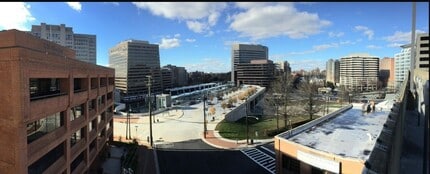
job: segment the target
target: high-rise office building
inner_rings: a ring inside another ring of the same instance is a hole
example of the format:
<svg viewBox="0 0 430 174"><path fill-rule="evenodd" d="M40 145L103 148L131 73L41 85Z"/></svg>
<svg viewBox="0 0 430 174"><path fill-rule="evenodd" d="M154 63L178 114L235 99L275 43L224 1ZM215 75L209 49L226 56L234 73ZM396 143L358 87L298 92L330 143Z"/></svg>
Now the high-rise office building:
<svg viewBox="0 0 430 174"><path fill-rule="evenodd" d="M415 63L416 61L415 68L420 69L427 71L429 71L429 34L427 33L419 33L418 35L417 33L416 46L416 56Z"/></svg>
<svg viewBox="0 0 430 174"><path fill-rule="evenodd" d="M163 68L167 68L171 70L172 74L172 87L179 87L188 85L188 73L185 68L186 67L180 67L168 64L168 65L163 66Z"/></svg>
<svg viewBox="0 0 430 174"><path fill-rule="evenodd" d="M248 85L258 85L264 87L269 87L271 82L275 79L275 67L274 63L270 60L262 60L256 59L258 60L251 60L250 63L241 63L237 65L236 69L237 75L236 79L237 81L237 85L247 84Z"/></svg>
<svg viewBox="0 0 430 174"><path fill-rule="evenodd" d="M151 76L152 80L151 85L151 93L162 93L162 79L160 65L159 46L155 44L151 44L147 41L133 40L127 40L122 42L121 42L109 50L109 67L114 68L115 70L115 87L120 90L120 94L121 98L125 97L144 96L148 94L148 80L147 76Z"/></svg>
<svg viewBox="0 0 430 174"><path fill-rule="evenodd" d="M0 72L0 99L0 164L0 173L28 174L39 173L96 173L90 166L97 164L101 160L97 156L107 149L106 143L113 140L113 109L114 69L75 60L75 51L54 43L38 38L28 33L15 30L0 31L0 32Z"/></svg>
<svg viewBox="0 0 430 174"><path fill-rule="evenodd" d="M173 88L173 74L171 69L164 67L162 67L161 70L163 85L163 92L167 89Z"/></svg>
<svg viewBox="0 0 430 174"><path fill-rule="evenodd" d="M371 91L377 89L377 85L379 73L379 58L377 57L371 56L367 54L359 54L355 55L352 55L340 58L340 85L344 86L348 89L354 91Z"/></svg>
<svg viewBox="0 0 430 174"><path fill-rule="evenodd" d="M410 70L411 54L411 44L406 44L408 45L402 45L401 48L402 48L400 53L395 54L394 58L395 60L394 61L395 71L394 69L395 77L395 88L398 89L401 85L408 74L409 68Z"/></svg>
<svg viewBox="0 0 430 174"><path fill-rule="evenodd" d="M55 25L48 25L45 23L41 23L41 25L32 25L31 33L37 37L51 41L63 46L70 48L76 51L76 58L79 60L91 63L96 64L96 35L82 34L75 34L72 27L66 27L65 24Z"/></svg>
<svg viewBox="0 0 430 174"><path fill-rule="evenodd" d="M244 84L248 84L252 85L255 80L248 80L251 75L246 73L254 73L258 71L263 72L268 74L262 74L257 81L259 81L258 83L270 84L269 80L270 81L274 79L274 71L275 67L272 61L268 61L268 47L260 45L236 44L232 44L231 59L232 63L231 80L237 85ZM257 71L252 72L252 68L259 68L255 70ZM256 61L260 59L262 61Z"/></svg>
<svg viewBox="0 0 430 174"><path fill-rule="evenodd" d="M335 86L338 82L339 83L340 64L339 60L337 60L329 59L326 64L326 81L328 82L332 82Z"/></svg>
<svg viewBox="0 0 430 174"><path fill-rule="evenodd" d="M394 58L384 57L386 58L381 59L380 62L379 75L379 79L382 85L381 87L385 87L388 89L394 89Z"/></svg>
<svg viewBox="0 0 430 174"><path fill-rule="evenodd" d="M256 59L263 60L267 60L268 58L268 48L265 46L259 45L239 44L234 44L232 45L231 56L232 69L231 74L231 81L232 81L237 84L237 65L239 64L246 63L250 63L252 59L253 60L258 60Z"/></svg>

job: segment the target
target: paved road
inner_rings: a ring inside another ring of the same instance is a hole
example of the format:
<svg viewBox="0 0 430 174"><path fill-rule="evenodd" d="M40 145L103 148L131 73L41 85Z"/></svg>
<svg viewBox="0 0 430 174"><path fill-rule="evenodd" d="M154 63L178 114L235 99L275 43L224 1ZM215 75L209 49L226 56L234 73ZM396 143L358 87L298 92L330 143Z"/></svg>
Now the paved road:
<svg viewBox="0 0 430 174"><path fill-rule="evenodd" d="M239 151L223 150L201 150L197 151L193 150L184 150L180 151L176 150L162 150L158 149L157 153L160 171L161 174L186 174L193 173L216 174L227 174L231 173L240 174L268 174L269 172L247 157L243 153Z"/></svg>

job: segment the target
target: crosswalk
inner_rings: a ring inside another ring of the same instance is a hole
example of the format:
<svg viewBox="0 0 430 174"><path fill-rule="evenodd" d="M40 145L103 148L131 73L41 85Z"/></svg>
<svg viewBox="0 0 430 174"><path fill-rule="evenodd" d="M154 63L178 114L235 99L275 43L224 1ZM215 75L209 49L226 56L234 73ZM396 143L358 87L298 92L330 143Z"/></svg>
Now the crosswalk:
<svg viewBox="0 0 430 174"><path fill-rule="evenodd" d="M273 174L277 171L275 171L276 167L276 163L275 159L271 156L268 155L260 150L256 148L248 148L246 149L242 149L241 152L243 153L259 165L264 168L272 174Z"/></svg>

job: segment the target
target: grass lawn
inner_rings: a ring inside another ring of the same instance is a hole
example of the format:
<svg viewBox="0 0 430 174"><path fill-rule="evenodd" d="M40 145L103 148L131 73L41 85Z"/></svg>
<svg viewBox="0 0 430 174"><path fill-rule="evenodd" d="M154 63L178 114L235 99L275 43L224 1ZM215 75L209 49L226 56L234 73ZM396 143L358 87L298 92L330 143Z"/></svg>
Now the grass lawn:
<svg viewBox="0 0 430 174"><path fill-rule="evenodd" d="M272 130L276 130L277 126L276 125L276 118L264 118L259 120L253 119L255 118L248 117L249 133L249 138L256 139L265 139L274 137L266 134ZM224 120L219 123L216 128L219 132L222 137L234 140L241 140L246 139L246 130L245 117L235 122L228 122ZM293 124L295 123L302 122L309 119L309 116L297 116L292 118L291 119ZM285 127L283 119L279 119L279 126L281 130L284 126Z"/></svg>

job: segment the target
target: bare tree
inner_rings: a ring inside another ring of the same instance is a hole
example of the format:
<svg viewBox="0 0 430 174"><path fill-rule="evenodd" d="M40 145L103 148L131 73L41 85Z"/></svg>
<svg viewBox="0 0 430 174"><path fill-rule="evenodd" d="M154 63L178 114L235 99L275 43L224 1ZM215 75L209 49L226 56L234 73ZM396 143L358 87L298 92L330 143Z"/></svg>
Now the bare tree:
<svg viewBox="0 0 430 174"><path fill-rule="evenodd" d="M292 75L288 73L285 73L277 77L277 79L273 81L269 89L268 90L266 100L268 105L272 105L267 107L272 107L272 109L274 109L277 120L277 127L279 131L279 115L282 115L284 120L284 125L287 126L288 124L288 118L289 114L288 112L289 106L292 100L291 94L293 89L293 80L294 80Z"/></svg>
<svg viewBox="0 0 430 174"><path fill-rule="evenodd" d="M299 88L301 94L304 99L304 103L305 103L304 107L304 111L310 116L310 120L312 120L314 115L323 109L323 106L321 102L319 101L317 96L318 92L318 86L314 83L308 82L310 81L306 81L301 83Z"/></svg>

